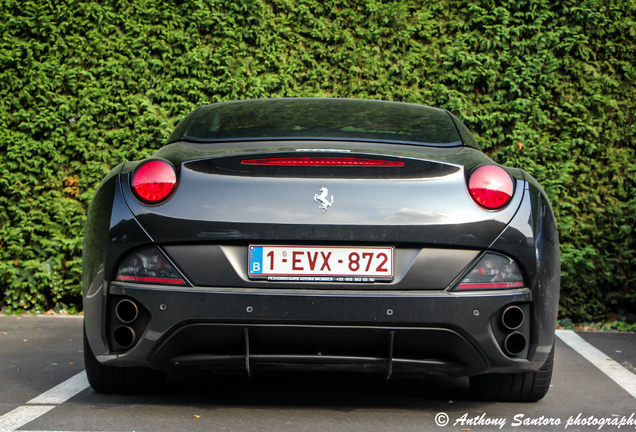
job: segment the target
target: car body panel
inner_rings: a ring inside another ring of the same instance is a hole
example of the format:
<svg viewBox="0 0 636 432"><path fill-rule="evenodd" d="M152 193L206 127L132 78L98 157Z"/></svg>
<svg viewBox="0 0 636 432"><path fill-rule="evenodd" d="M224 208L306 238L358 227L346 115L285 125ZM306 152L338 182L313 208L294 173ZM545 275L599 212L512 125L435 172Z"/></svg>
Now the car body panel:
<svg viewBox="0 0 636 432"><path fill-rule="evenodd" d="M167 245L162 248L194 286L249 287L262 289L291 288L335 289L329 285L285 282L278 282L250 279L248 273L248 247L239 245L201 245L192 244L188 245ZM465 250L434 248L419 249L415 248L395 248L395 275L392 280L380 283L338 283L340 289L370 290L447 289L457 276L472 263L479 254L479 250ZM214 271L213 268L222 268L226 271Z"/></svg>
<svg viewBox="0 0 636 432"><path fill-rule="evenodd" d="M476 248L487 247L501 232L514 215L523 195L523 186L518 186L512 203L500 212L485 211L477 207L469 196L465 186L465 168L452 165L444 158L432 159L439 151L416 148L408 153L449 166L455 166L457 170L440 177L429 177L382 180L359 178L337 178L337 167L330 178L258 177L257 183L252 176L209 174L189 168L194 162L184 162L169 152L157 153L180 167L180 181L174 195L162 206L147 206L138 201L127 186L129 180L125 173L122 177L124 198L133 213L155 241L161 243L213 237L214 233L246 239L255 238L272 240L303 239L338 241L350 229L363 228L350 236L360 241L412 241L443 245L470 244ZM334 198L334 206L322 215L312 197L323 187L327 187ZM378 152L348 152L347 156L380 155L405 159L405 153L394 149L394 145L375 146ZM474 166L488 162L480 152L470 149L468 154L453 149L450 153ZM218 154L226 155L233 150L232 146L216 144L206 152L202 150L197 154L198 158L216 158ZM272 150L255 148L248 155L273 156L286 154L299 145ZM334 155L338 153L323 152L317 153L304 150L296 154ZM343 143L322 142L330 147ZM180 218L185 223L173 224L175 218ZM392 228L389 238L385 232L388 226ZM449 201L455 203L452 209L446 208ZM166 223L173 228L166 231ZM412 198L405 202L404 195ZM277 230L288 234L276 234ZM175 232L174 228L185 232Z"/></svg>
<svg viewBox="0 0 636 432"><path fill-rule="evenodd" d="M175 167L179 183L165 202L151 206L137 199L131 188L131 177L142 161L124 163L112 171L98 188L90 209L85 233L83 289L87 340L98 361L107 366L144 367L167 370L185 365L217 368L277 369L311 369L422 372L468 375L536 371L545 363L553 343L559 288L559 248L555 220L545 193L533 178L519 169L506 168L515 186L510 202L501 210L485 210L472 199L467 188L468 178L477 167L494 163L475 145L430 145L313 138L196 143L174 140L150 158L168 161ZM248 274L248 247L254 245L391 247L394 251L394 278L371 282L323 282L252 279ZM183 277L183 287L118 281L115 276L124 257L151 246ZM459 291L456 284L488 253L502 254L518 264L524 285L508 289ZM342 157L403 161L403 168L387 169L324 167L316 168L244 166L245 158ZM129 323L118 316L115 309L122 300L134 302L141 318ZM511 333L522 333L528 344L518 353L504 352L504 341ZM502 328L502 313L512 305L526 318L512 329ZM120 347L113 332L123 326L133 335L134 343ZM315 196L325 187L332 204L323 209ZM457 134L466 142L467 129L451 116ZM187 126L180 125L174 133L183 139Z"/></svg>
<svg viewBox="0 0 636 432"><path fill-rule="evenodd" d="M546 359L538 355L536 362L532 361L506 358L492 338L486 336L493 317L487 313L481 314L474 311L498 310L507 305L528 302L532 299L531 291L524 289L493 293L408 292L312 291L283 290L223 289L206 288L165 290L159 287L132 287L117 283L111 286L111 294L131 298L148 307L153 318L140 343L129 352L97 356L103 363L124 366L147 366L149 361L155 367L166 370L177 352L183 355L193 343L185 339L182 346L165 348L171 355L156 353L160 346L182 327L223 323L245 327L272 326L282 328L295 328L299 326L308 326L337 329L347 327L381 327L388 332L395 331L400 335L399 328L450 330L479 351L481 360L468 361L457 372L476 374L488 369L494 371L511 369L531 370ZM417 360L430 360L425 350ZM213 344L209 337L204 342L208 351ZM456 363L461 363L461 352L453 353L457 358ZM428 326L420 326L424 316ZM369 356L356 353L363 359Z"/></svg>

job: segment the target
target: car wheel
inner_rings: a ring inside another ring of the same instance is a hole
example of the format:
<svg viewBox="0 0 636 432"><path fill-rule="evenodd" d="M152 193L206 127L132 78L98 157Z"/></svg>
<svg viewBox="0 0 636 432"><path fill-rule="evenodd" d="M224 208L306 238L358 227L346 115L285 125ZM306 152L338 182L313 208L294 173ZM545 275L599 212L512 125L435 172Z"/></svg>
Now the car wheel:
<svg viewBox="0 0 636 432"><path fill-rule="evenodd" d="M471 389L482 399L491 401L508 402L534 402L543 398L548 392L550 385L553 367L554 357L554 345L544 365L538 370L533 372L502 374L493 373L470 377L470 381Z"/></svg>
<svg viewBox="0 0 636 432"><path fill-rule="evenodd" d="M101 393L122 394L133 394L146 393L155 391L165 382L166 374L163 372L145 368L107 366L103 365L97 360L88 343L85 330L84 333L84 350L85 368L89 384L96 391Z"/></svg>

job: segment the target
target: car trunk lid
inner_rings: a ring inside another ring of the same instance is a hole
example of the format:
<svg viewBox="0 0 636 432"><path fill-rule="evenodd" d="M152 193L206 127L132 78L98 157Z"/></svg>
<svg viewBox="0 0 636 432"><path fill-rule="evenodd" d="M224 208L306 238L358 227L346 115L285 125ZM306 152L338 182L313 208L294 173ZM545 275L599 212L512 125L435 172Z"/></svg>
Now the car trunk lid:
<svg viewBox="0 0 636 432"><path fill-rule="evenodd" d="M371 144L360 149L311 149L319 143L291 143L282 148L271 148L209 145L207 153L194 146L183 145L158 153L179 166L179 183L172 197L162 205L148 206L136 200L130 191L128 176L123 179L123 189L128 205L148 234L158 243L205 241L251 240L282 242L317 242L412 243L442 246L485 248L494 241L513 217L521 201L523 186L520 178L510 205L499 211L486 211L475 204L466 189L466 171L475 166L492 161L478 151L464 147L457 149L428 149L421 147ZM328 161L328 163L308 166L302 162L308 159ZM350 165L357 161L377 161L380 165ZM282 165L276 161L294 159L297 163ZM272 163L252 163L256 160Z"/></svg>

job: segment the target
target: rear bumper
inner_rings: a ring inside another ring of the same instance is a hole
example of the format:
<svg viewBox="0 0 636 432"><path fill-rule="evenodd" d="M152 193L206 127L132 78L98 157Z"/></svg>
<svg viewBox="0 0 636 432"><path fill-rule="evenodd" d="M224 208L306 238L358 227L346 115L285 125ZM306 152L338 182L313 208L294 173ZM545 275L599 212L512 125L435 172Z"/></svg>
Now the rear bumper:
<svg viewBox="0 0 636 432"><path fill-rule="evenodd" d="M552 345L552 339L533 343L532 292L526 289L474 293L438 291L430 292L269 290L226 288L171 288L110 283L104 327L86 325L87 335L93 351L101 363L116 366L139 366L167 370L183 366L244 369L249 373L259 369L312 369L377 371L389 375L394 371L411 371L470 376L486 372L518 372L538 369L543 364ZM501 328L500 319L502 311L510 305L517 305L526 312L526 321L517 331L524 333L529 345L515 358L503 352L502 341L511 330ZM132 322L120 322L113 310L120 299L134 300L141 312ZM124 326L133 329L134 343L123 350L113 338L114 329Z"/></svg>

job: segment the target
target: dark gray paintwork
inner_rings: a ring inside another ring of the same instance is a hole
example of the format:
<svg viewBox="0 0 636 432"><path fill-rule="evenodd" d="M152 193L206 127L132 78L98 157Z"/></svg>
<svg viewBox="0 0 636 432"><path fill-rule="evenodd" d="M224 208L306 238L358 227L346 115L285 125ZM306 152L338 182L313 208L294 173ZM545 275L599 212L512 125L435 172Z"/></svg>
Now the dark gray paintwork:
<svg viewBox="0 0 636 432"><path fill-rule="evenodd" d="M462 343L477 349L486 366L466 368L465 373L532 370L544 363L553 342L559 286L559 249L555 223L545 194L532 178L520 170L507 169L516 184L512 200L502 211L486 211L477 206L469 196L465 182L473 168L494 162L478 150L469 146L433 147L366 142L288 140L203 144L176 141L152 156L170 161L177 168L178 186L167 202L152 207L137 201L130 188L130 177L139 162L130 162L117 167L97 192L87 222L84 257L84 284L87 337L98 360L114 365L167 367L165 362L153 360L153 351L181 326L194 321L204 325L229 322L253 329L261 325L282 325L381 326L399 332L402 325L450 330L459 336L455 354L462 352ZM392 282L369 284L327 284L250 281L244 270L249 243L336 245L342 244L395 246L398 271ZM305 156L340 156L404 160L410 171L383 172L380 180L368 169L341 171L336 168L320 168L315 176L282 167L273 175L271 170L241 170L240 159L294 154ZM156 243L195 286L175 288L113 282L118 263L133 249ZM480 254L490 249L511 256L520 266L528 287L520 290L460 293L449 291ZM135 347L126 352L114 352L109 342L110 296L133 298L149 312L149 322ZM503 308L510 304L529 305L528 359L507 357L492 332ZM312 198L324 186L334 197L334 205L323 213ZM422 175L406 174L421 164ZM169 351L178 357L179 344L172 345ZM261 313L244 314L248 306Z"/></svg>

